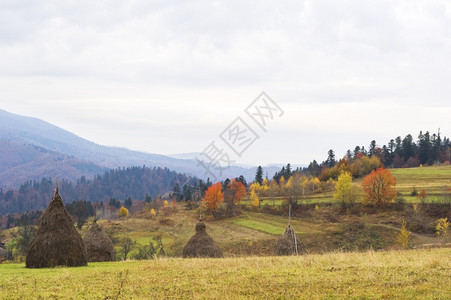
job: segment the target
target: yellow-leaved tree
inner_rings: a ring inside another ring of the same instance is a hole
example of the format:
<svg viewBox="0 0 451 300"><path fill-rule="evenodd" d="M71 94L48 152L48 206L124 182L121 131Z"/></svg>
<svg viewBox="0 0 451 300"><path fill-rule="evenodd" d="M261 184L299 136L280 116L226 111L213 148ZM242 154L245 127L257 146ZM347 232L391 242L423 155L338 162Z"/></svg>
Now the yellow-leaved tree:
<svg viewBox="0 0 451 300"><path fill-rule="evenodd" d="M407 232L406 223L406 222L403 218L402 227L400 232L397 236L397 243L401 248L406 249L410 247L411 247L411 234L408 230Z"/></svg>
<svg viewBox="0 0 451 300"><path fill-rule="evenodd" d="M352 176L350 172L344 172L339 175L339 176L335 187L336 191L334 195L334 199L341 201L342 205L346 207L352 206L355 200L352 183Z"/></svg>
<svg viewBox="0 0 451 300"><path fill-rule="evenodd" d="M438 236L442 237L444 243L447 241L448 237L448 232L450 224L447 218L439 218L435 227L436 233Z"/></svg>
<svg viewBox="0 0 451 300"><path fill-rule="evenodd" d="M281 176L279 180L279 185L280 195L283 195L285 191L286 180L285 180L284 176Z"/></svg>
<svg viewBox="0 0 451 300"><path fill-rule="evenodd" d="M258 207L259 205L259 198L256 192L252 189L250 192L250 197L251 203L254 207Z"/></svg>
<svg viewBox="0 0 451 300"><path fill-rule="evenodd" d="M123 206L121 206L119 210L118 216L121 217L127 217L129 214L129 210Z"/></svg>

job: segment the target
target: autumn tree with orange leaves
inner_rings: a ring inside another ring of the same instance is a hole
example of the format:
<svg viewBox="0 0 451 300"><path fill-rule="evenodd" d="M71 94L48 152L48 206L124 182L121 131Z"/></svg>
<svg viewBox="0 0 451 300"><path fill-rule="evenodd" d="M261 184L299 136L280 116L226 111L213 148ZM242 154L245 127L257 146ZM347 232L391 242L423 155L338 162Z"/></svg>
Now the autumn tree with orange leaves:
<svg viewBox="0 0 451 300"><path fill-rule="evenodd" d="M205 202L207 203L210 213L212 213L213 214L218 207L220 203L224 202L224 194L222 191L222 185L219 181L217 183L209 187L205 193Z"/></svg>
<svg viewBox="0 0 451 300"><path fill-rule="evenodd" d="M237 179L232 179L232 181L228 184L228 188L233 192L233 203L235 204L239 204L242 199L246 196L247 192L246 188L242 182L235 180Z"/></svg>
<svg viewBox="0 0 451 300"><path fill-rule="evenodd" d="M396 183L396 179L391 174L389 170L381 167L376 170L374 170L368 175L364 178L362 182L362 186L364 194L364 199L363 203L367 205L371 205L380 207L384 207L388 205L391 201L395 199L397 194L395 189Z"/></svg>

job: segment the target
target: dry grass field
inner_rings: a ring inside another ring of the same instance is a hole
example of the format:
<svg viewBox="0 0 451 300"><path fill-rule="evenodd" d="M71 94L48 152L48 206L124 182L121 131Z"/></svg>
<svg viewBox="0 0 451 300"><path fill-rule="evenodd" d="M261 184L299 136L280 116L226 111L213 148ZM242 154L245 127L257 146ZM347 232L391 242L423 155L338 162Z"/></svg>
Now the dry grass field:
<svg viewBox="0 0 451 300"><path fill-rule="evenodd" d="M437 249L354 253L335 253L308 255L296 257L253 257L214 259L194 259L166 258L144 261L134 261L103 263L91 263L86 267L69 268L59 267L51 269L26 269L23 264L0 264L0 299L449 299L451 294L451 248Z"/></svg>

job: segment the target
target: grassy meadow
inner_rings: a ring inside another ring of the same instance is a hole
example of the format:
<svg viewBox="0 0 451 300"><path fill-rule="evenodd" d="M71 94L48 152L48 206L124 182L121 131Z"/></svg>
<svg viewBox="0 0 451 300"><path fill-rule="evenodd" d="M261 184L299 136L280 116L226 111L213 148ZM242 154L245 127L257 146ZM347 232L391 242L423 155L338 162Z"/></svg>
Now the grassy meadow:
<svg viewBox="0 0 451 300"><path fill-rule="evenodd" d="M451 248L434 248L445 244L434 232L436 218L424 207L406 203L402 209L377 209L360 206L344 211L333 199L333 193L321 194L307 196L298 203L308 204L293 210L291 226L306 246L309 254L297 257L273 257L273 247L288 225L287 211L281 210L268 214L264 205L270 210L285 202L282 198L264 200L259 208L253 208L244 200L245 208L233 218L216 220L211 216L204 216L208 232L224 252L225 259L180 259L182 249L194 232L199 214L197 210L188 210L181 204L165 218L161 216L152 217L150 212L146 211L124 218L98 221L104 230L116 239L127 237L136 242L135 249L131 251L129 258L138 251L137 247L148 245L156 235L161 236L166 256L151 260L132 260L103 263L89 263L88 267L41 269L26 269L23 263L0 263L0 299L149 299L153 298L190 299L234 299L238 298L269 299L299 298L304 299L377 299L385 298L430 299L451 299ZM397 178L397 189L408 202L419 202L418 198L409 196L414 186L419 191L424 188L430 197L440 197L442 189L451 187L451 166L389 170ZM412 232L411 237L413 250L396 250L396 240L404 218ZM88 223L80 230L83 236L89 228ZM15 229L2 232L7 236L12 235ZM121 247L117 244L116 249L118 253Z"/></svg>
<svg viewBox="0 0 451 300"><path fill-rule="evenodd" d="M449 299L451 292L451 248L421 250L353 253L334 253L310 255L295 257L251 257L216 259L194 259L166 258L144 261L134 261L103 263L91 263L86 267L69 268L61 267L50 269L26 269L23 264L8 264L0 265L0 299L181 299L285 299L289 298L308 299Z"/></svg>

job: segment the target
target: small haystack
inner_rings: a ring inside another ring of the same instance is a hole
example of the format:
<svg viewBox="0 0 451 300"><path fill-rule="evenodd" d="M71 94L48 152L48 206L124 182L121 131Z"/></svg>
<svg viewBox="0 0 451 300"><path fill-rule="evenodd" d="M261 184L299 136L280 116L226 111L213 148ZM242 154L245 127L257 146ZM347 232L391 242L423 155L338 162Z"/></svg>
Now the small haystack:
<svg viewBox="0 0 451 300"><path fill-rule="evenodd" d="M306 248L303 242L298 239L293 229L292 230L289 224L285 232L282 236L276 243L274 247L274 255L282 256L283 255L294 255L303 254L307 253Z"/></svg>
<svg viewBox="0 0 451 300"><path fill-rule="evenodd" d="M42 268L60 266L87 266L86 252L81 235L75 229L73 220L69 213L65 209L62 199L58 193L58 186L57 186L53 197L47 209L43 214L41 218L41 222L38 230L33 240L31 241L27 251L26 264L26 268Z"/></svg>
<svg viewBox="0 0 451 300"><path fill-rule="evenodd" d="M87 233L83 239L87 255L88 262L97 262L114 261L114 246L112 242L102 229L96 222L96 220L94 220L89 231Z"/></svg>
<svg viewBox="0 0 451 300"><path fill-rule="evenodd" d="M285 232L282 236L276 243L274 247L274 255L283 256L305 254L307 253L306 246L302 241L298 239L293 229L292 230L290 225L291 219L291 203L289 206L288 222L288 226Z"/></svg>
<svg viewBox="0 0 451 300"><path fill-rule="evenodd" d="M204 222L200 221L196 225L195 229L196 231L195 235L190 239L184 248L182 254L182 258L193 257L204 257L219 258L223 257L222 251L208 234L206 231L206 226Z"/></svg>

